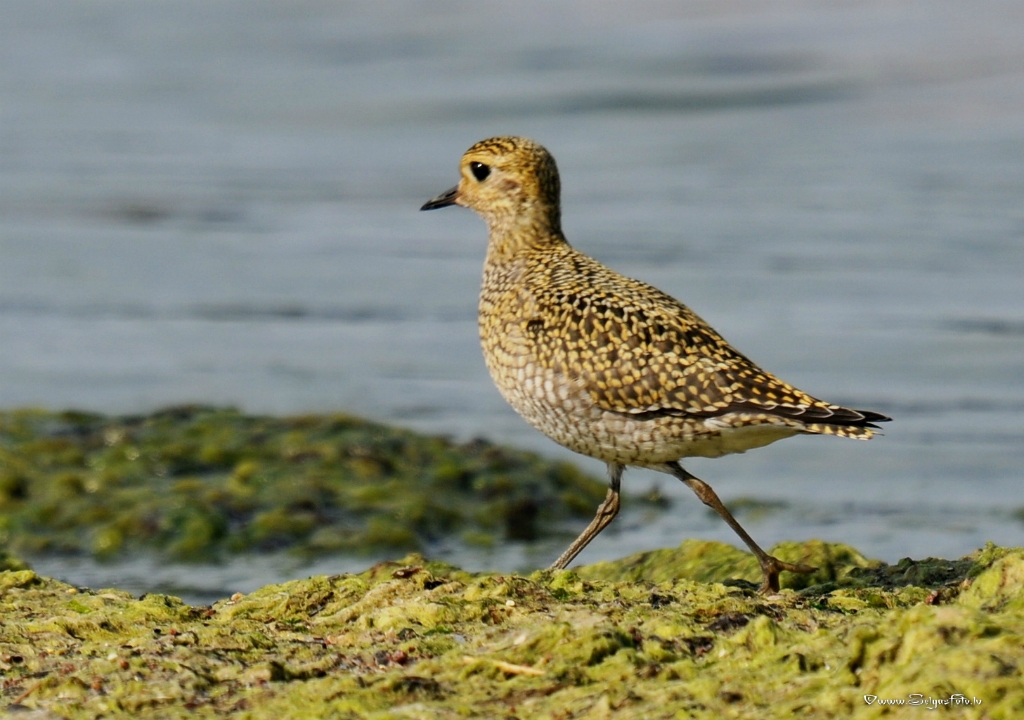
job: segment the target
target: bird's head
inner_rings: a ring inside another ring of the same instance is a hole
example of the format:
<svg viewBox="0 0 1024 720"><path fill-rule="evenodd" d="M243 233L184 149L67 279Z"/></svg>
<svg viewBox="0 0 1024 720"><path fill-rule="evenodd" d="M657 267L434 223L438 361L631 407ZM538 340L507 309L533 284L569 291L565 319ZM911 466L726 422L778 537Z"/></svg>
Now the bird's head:
<svg viewBox="0 0 1024 720"><path fill-rule="evenodd" d="M461 178L458 185L424 204L420 210L429 210L458 204L473 209L485 219L493 234L523 230L560 236L560 184L558 171L553 157L544 147L527 138L504 136L480 141L467 150L460 163Z"/></svg>

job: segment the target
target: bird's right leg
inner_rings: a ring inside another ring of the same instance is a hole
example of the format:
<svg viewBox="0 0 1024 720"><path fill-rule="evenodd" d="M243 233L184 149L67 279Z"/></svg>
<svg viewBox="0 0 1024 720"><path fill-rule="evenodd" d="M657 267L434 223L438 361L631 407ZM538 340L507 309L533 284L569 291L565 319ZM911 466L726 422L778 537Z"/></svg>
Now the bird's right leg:
<svg viewBox="0 0 1024 720"><path fill-rule="evenodd" d="M612 521L619 511L620 507L620 483L625 466L609 462L608 467L610 482L606 497L599 507L593 520L557 560L548 569L563 569Z"/></svg>

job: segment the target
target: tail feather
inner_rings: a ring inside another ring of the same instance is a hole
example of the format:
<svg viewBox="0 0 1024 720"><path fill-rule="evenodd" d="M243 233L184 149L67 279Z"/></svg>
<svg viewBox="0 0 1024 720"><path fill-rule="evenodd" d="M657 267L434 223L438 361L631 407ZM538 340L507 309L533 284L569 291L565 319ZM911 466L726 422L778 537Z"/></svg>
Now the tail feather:
<svg viewBox="0 0 1024 720"><path fill-rule="evenodd" d="M878 434L877 430L878 426L870 424L866 424L858 426L846 425L838 425L819 423L806 424L802 429L802 432L810 434L817 434L832 435L854 439L867 440Z"/></svg>
<svg viewBox="0 0 1024 720"><path fill-rule="evenodd" d="M880 427L874 423L891 421L891 418L880 413L869 411L846 410L859 418L847 416L841 421L835 421L827 423L810 423L805 426L804 432L815 434L829 434L844 437L867 440L872 438Z"/></svg>
<svg viewBox="0 0 1024 720"><path fill-rule="evenodd" d="M862 411L824 403L818 401L814 404L800 405L786 405L782 404L767 406L762 402L744 401L733 406L759 409L763 413L799 421L807 428L805 432L831 434L852 437L861 437L870 438L873 433L860 434L854 431L861 429L881 429L874 423L891 421L889 417L873 411Z"/></svg>

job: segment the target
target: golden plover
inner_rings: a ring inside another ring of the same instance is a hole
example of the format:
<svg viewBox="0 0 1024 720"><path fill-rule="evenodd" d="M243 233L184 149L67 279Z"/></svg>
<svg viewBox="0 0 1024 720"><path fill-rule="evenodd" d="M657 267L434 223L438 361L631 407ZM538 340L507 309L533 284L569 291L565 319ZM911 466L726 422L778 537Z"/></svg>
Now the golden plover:
<svg viewBox="0 0 1024 720"><path fill-rule="evenodd" d="M759 561L763 575L762 592L777 590L780 571L811 573L815 568L784 562L764 552L733 517L710 486L680 467L679 459L692 456L713 457L750 450L804 432L869 440L886 416L825 403L770 375L730 346L714 329L679 301L649 285L622 276L569 246L560 228L560 179L553 156L541 145L521 137L496 137L474 144L461 159L459 185L422 205L422 211L459 204L477 211L489 225L489 239L479 305L479 327L485 361L499 392L525 420L561 445L607 463L611 485L593 520L551 567L564 569L618 514L621 475L627 465L670 473L687 485L739 535Z"/></svg>

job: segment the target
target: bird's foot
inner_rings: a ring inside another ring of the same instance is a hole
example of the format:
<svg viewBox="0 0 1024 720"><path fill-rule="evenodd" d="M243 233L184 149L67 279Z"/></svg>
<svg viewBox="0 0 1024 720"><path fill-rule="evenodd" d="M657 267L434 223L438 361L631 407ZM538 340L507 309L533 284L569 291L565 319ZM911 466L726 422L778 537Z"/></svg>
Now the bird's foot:
<svg viewBox="0 0 1024 720"><path fill-rule="evenodd" d="M763 582L759 589L760 594L766 594L779 591L779 574L783 571L805 574L814 573L818 569L809 565L788 563L766 554L760 561L763 577Z"/></svg>

